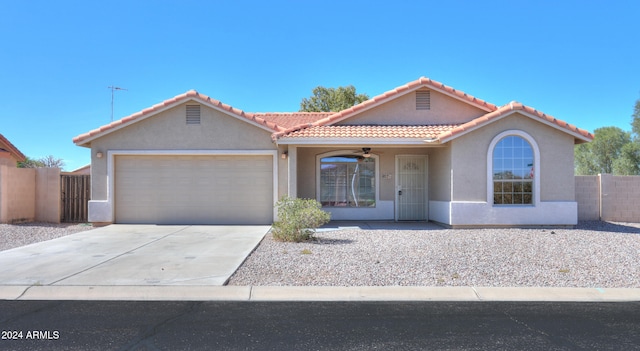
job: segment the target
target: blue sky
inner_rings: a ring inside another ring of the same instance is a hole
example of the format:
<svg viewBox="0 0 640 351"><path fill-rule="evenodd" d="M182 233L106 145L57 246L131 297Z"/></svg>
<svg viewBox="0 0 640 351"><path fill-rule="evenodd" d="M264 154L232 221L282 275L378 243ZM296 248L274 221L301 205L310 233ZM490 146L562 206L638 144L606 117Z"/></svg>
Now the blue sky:
<svg viewBox="0 0 640 351"><path fill-rule="evenodd" d="M28 156L36 159L50 154L65 160L68 171L89 163L89 149L74 146L71 138L110 122L112 84L129 90L116 92L114 115L118 119L192 89L249 112L298 111L300 100L318 85L334 87L352 84L359 91L373 96L425 76L500 106L515 100L593 132L598 127L614 125L629 131L634 102L640 97L640 1L373 1L193 1L189 0L125 1L18 1L0 0L0 132Z"/></svg>

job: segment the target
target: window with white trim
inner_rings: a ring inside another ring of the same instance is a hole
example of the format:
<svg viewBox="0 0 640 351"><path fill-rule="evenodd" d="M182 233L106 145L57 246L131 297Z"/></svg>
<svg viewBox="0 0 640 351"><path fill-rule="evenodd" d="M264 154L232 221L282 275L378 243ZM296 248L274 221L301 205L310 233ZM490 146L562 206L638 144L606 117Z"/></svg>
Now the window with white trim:
<svg viewBox="0 0 640 351"><path fill-rule="evenodd" d="M498 205L530 205L534 203L534 190L535 159L534 150L529 142L519 135L507 135L498 141L493 148L492 159L493 189L493 204Z"/></svg>
<svg viewBox="0 0 640 351"><path fill-rule="evenodd" d="M322 157L320 160L320 184L319 188L320 192L319 200L323 207L375 207L376 203L376 157L365 157L358 155L337 155L335 156Z"/></svg>

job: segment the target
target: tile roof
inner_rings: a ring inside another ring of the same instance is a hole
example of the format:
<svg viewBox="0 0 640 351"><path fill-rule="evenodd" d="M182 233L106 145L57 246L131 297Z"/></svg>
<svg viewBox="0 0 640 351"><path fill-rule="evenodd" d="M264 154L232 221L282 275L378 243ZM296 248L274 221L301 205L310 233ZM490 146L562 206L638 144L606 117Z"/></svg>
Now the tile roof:
<svg viewBox="0 0 640 351"><path fill-rule="evenodd" d="M518 102L514 101L501 107L495 111L491 112L443 133L437 138L442 142L446 142L458 136L480 127L515 111L521 111L535 118L539 118L543 122L548 123L565 130L579 137L584 141L590 141L594 139L594 134L551 116Z"/></svg>
<svg viewBox="0 0 640 351"><path fill-rule="evenodd" d="M446 132L458 127L458 125L425 125L421 126L413 125L392 125L388 126L370 125L331 125L327 126L314 126L298 130L285 135L285 139L294 138L381 138L385 139L398 138L433 139Z"/></svg>
<svg viewBox="0 0 640 351"><path fill-rule="evenodd" d="M194 100L217 109L258 124L276 132L285 130L285 128L279 126L273 122L255 114L246 112L199 93L195 90L191 90L138 112L93 130L87 133L82 134L73 138L73 142L77 144L83 143L90 139L94 138L140 120L189 100Z"/></svg>
<svg viewBox="0 0 640 351"><path fill-rule="evenodd" d="M274 138L276 139L298 129L314 126L333 124L380 105L403 95L422 88L428 88L436 90L445 94L464 101L488 112L497 110L497 106L438 82L425 77L422 77L416 80L376 96L370 99L352 107L332 114L324 118L308 124L291 127L284 131L275 133Z"/></svg>
<svg viewBox="0 0 640 351"><path fill-rule="evenodd" d="M301 125L313 123L334 113L332 112L255 112L253 116L262 118L284 128L292 128Z"/></svg>
<svg viewBox="0 0 640 351"><path fill-rule="evenodd" d="M4 149L10 153L16 159L20 162L24 162L26 160L26 156L15 146L5 137L1 134L0 135L0 149Z"/></svg>
<svg viewBox="0 0 640 351"><path fill-rule="evenodd" d="M492 104L428 78L422 77L417 80L391 90L350 108L330 115L317 121L288 128L284 131L276 132L271 136L276 140L283 137L303 136L310 137L313 133L322 134L318 132L300 133L303 129L330 125L346 119L361 112L384 103L403 94L425 87L431 88L469 103L488 112L488 113L469 122L461 124L442 132L437 138L441 142L445 142L512 112L518 110L540 119L544 122L552 124L573 134L584 141L593 140L593 135L587 131L572 125L517 102L512 102L501 107ZM424 127L432 127L428 125ZM337 135L333 137L341 137Z"/></svg>
<svg viewBox="0 0 640 351"><path fill-rule="evenodd" d="M192 90L164 101L151 107L76 137L72 140L77 144L85 144L93 139L186 101L193 100L248 121L272 131L273 140L284 138L411 138L437 139L440 143L448 141L515 111L521 111L531 117L564 130L583 141L593 140L593 134L519 103L513 102L500 107L428 78L422 77L416 80L386 92L345 110L337 112L267 112L251 113L240 110ZM487 112L486 114L467 123L456 125L433 125L411 126L403 125L372 126L362 125L355 126L343 125L337 126L336 123L421 88L432 89L465 102Z"/></svg>

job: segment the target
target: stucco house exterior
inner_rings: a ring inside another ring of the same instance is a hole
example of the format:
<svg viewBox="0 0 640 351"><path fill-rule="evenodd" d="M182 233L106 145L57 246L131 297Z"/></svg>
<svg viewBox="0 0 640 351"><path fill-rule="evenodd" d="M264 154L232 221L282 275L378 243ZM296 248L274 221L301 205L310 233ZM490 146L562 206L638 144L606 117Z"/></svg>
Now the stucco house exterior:
<svg viewBox="0 0 640 351"><path fill-rule="evenodd" d="M194 91L188 92L74 138L76 145L91 148L92 199L89 204L89 221L111 223L204 224L270 224L277 214L273 205L283 195L317 199L335 220L428 220L455 227L476 226L569 225L577 224L573 154L574 145L591 141L593 134L517 102L497 106L427 78L422 77L343 111L320 113L248 113Z"/></svg>
<svg viewBox="0 0 640 351"><path fill-rule="evenodd" d="M18 162L23 162L26 160L26 156L5 137L0 133L0 165L6 165L12 167L17 167Z"/></svg>

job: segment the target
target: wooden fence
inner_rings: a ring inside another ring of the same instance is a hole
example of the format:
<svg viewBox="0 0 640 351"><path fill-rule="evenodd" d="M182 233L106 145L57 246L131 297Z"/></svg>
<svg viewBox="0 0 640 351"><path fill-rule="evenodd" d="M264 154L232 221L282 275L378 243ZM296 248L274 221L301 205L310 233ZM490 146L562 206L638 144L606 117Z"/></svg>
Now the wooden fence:
<svg viewBox="0 0 640 351"><path fill-rule="evenodd" d="M61 175L61 222L88 222L88 202L90 199L90 175L65 175Z"/></svg>

